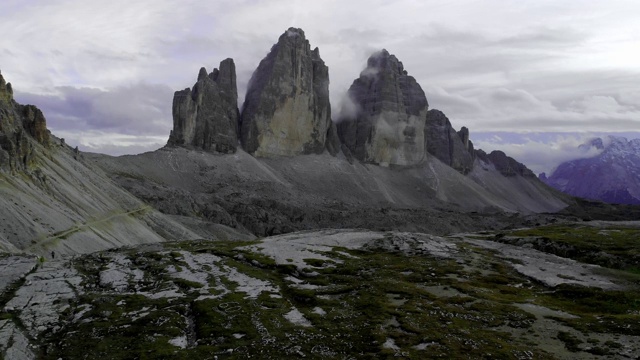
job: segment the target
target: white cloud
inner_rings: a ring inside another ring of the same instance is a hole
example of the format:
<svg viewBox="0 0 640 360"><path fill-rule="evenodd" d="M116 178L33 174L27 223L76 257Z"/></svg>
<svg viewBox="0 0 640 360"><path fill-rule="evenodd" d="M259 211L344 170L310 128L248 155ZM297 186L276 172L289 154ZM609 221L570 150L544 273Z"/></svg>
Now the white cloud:
<svg viewBox="0 0 640 360"><path fill-rule="evenodd" d="M139 83L126 86L121 86L104 90L91 88L59 87L53 89L56 93L44 95L16 92L14 96L18 102L36 104L41 108L47 120L47 126L55 134L60 131L75 132L81 133L93 130L108 131L121 134L147 136L167 136L171 127L172 110L171 108L173 91L166 86L143 83Z"/></svg>
<svg viewBox="0 0 640 360"><path fill-rule="evenodd" d="M561 162L582 158L597 156L601 152L594 148L590 148L586 151L578 147L597 136L608 140L607 133L531 133L527 134L507 133L500 133L500 136L490 133L480 133L473 139L474 147L482 149L487 152L495 150L500 150L524 164L537 174L545 172L549 177ZM640 136L637 132L630 136Z"/></svg>
<svg viewBox="0 0 640 360"><path fill-rule="evenodd" d="M136 154L156 150L166 145L167 137L161 136L124 135L120 133L105 131L90 130L79 133L75 131L62 130L55 133L57 137L65 139L65 143L73 147L77 146L81 152L93 152L110 154L115 156L129 154Z"/></svg>

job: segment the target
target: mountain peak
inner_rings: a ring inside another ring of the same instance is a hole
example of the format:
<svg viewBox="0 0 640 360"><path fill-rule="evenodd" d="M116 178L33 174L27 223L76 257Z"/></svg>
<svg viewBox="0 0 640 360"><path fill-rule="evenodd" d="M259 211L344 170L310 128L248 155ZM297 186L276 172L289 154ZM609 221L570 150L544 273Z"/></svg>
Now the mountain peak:
<svg viewBox="0 0 640 360"><path fill-rule="evenodd" d="M370 56L364 69L348 90L348 96L358 109L358 113L349 112L341 113L338 125L338 134L345 145L354 156L361 161L385 165L414 165L423 161L426 155L425 136L425 121L428 109L428 102L424 92L415 79L407 74L401 62L393 55L384 49Z"/></svg>
<svg viewBox="0 0 640 360"><path fill-rule="evenodd" d="M290 27L282 34L280 38L282 38L285 36L290 37L288 38L298 37L303 37L301 38L305 39L305 34L303 30L299 28Z"/></svg>
<svg viewBox="0 0 640 360"><path fill-rule="evenodd" d="M640 139L627 140L625 137L610 136L603 138L594 138L578 147L585 152L594 149L600 150L595 156L565 162L559 165L552 175L543 181L554 188L574 196L614 203L640 204Z"/></svg>
<svg viewBox="0 0 640 360"><path fill-rule="evenodd" d="M591 148L595 148L600 150L604 150L604 144L602 138L597 137L599 138L594 138L585 143L580 145L579 149L587 151Z"/></svg>
<svg viewBox="0 0 640 360"><path fill-rule="evenodd" d="M237 148L237 125L238 119L237 92L234 60L228 58L222 61L218 70L216 67L209 75L205 67L200 68L196 82L191 89L187 89L175 92L173 100L173 128L168 141L168 145L190 147L222 153L234 153Z"/></svg>
<svg viewBox="0 0 640 360"><path fill-rule="evenodd" d="M277 156L292 156L304 154L322 153L326 147L333 150L334 146L328 147L327 143L333 143L332 138L337 138L331 117L329 97L329 77L328 68L320 57L318 48L311 50L309 42L300 28L289 28L280 37L267 56L261 61L250 80L241 115L240 132L243 148L251 154L264 157Z"/></svg>
<svg viewBox="0 0 640 360"><path fill-rule="evenodd" d="M0 101L10 102L13 98L13 92L12 88L11 83L7 83L4 78L0 71Z"/></svg>

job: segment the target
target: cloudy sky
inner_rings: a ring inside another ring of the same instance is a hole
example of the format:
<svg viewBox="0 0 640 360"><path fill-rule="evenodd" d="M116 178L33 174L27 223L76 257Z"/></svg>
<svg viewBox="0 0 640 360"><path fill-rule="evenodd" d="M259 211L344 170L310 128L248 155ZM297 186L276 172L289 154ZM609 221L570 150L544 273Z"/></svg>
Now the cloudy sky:
<svg viewBox="0 0 640 360"><path fill-rule="evenodd" d="M425 90L431 107L444 111L456 128L467 125L476 146L488 151L500 148L537 171L550 171L560 161L579 156L574 149L588 137L610 133L640 138L640 1L542 0L434 0L355 1L235 0L194 1L190 0L0 0L0 70L7 81L12 82L18 102L38 105L44 112L51 132L84 150L115 154L136 153L163 147L172 127L171 110L173 91L192 86L202 65L210 71L228 56L234 58L238 72L239 100L243 99L249 77L278 37L290 26L303 28L313 48L317 46L330 71L332 104L336 111L347 89L374 51L385 48L397 56Z"/></svg>

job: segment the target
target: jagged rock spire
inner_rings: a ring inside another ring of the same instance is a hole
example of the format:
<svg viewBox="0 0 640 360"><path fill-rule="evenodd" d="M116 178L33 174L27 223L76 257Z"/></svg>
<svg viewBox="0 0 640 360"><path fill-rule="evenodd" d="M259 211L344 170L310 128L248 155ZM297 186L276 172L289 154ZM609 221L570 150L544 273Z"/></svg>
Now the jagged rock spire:
<svg viewBox="0 0 640 360"><path fill-rule="evenodd" d="M0 71L0 102L8 104L9 103L13 100L13 92L11 84L6 82Z"/></svg>
<svg viewBox="0 0 640 360"><path fill-rule="evenodd" d="M175 92L173 102L173 129L169 138L168 145L183 146L224 153L232 153L236 151L238 142L237 127L239 116L237 101L237 90L235 65L232 59L228 58L220 62L219 69L215 69L209 75L204 67L200 69L197 81L193 88Z"/></svg>
<svg viewBox="0 0 640 360"><path fill-rule="evenodd" d="M458 132L455 131L446 115L439 110L433 109L428 111L426 121L425 135L427 143L427 151L432 155L461 173L466 174L472 170L475 153L472 142L469 139L469 131L465 126Z"/></svg>
<svg viewBox="0 0 640 360"><path fill-rule="evenodd" d="M323 152L326 147L334 154L337 139L331 118L331 109L329 99L329 81L328 68L320 56L318 48L312 50L303 30L289 27L280 37L269 53L260 63L250 80L241 117L241 139L243 147L246 151L257 156L290 156Z"/></svg>

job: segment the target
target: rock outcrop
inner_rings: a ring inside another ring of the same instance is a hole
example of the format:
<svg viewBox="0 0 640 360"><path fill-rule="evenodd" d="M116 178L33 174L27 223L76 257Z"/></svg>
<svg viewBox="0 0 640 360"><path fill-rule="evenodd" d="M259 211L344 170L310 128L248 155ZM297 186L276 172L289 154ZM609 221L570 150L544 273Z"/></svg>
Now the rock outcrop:
<svg viewBox="0 0 640 360"><path fill-rule="evenodd" d="M173 128L168 141L168 145L189 147L223 153L232 153L236 151L238 143L237 126L239 118L235 64L231 58L222 61L219 68L208 74L205 68L201 68L196 82L192 89L187 89L175 92L173 102Z"/></svg>
<svg viewBox="0 0 640 360"><path fill-rule="evenodd" d="M470 172L473 167L473 163L475 156L472 142L469 139L469 130L464 126L458 133L454 130L448 118L439 110L433 109L428 111L426 118L425 134L427 151L432 155L461 173L466 174Z"/></svg>
<svg viewBox="0 0 640 360"><path fill-rule="evenodd" d="M34 163L35 158L34 141L46 147L49 143L49 132L46 126L46 120L40 110L36 107L32 105L19 105L13 98L13 91L10 83L7 84L0 73L0 170L10 171L15 172L24 170Z"/></svg>
<svg viewBox="0 0 640 360"><path fill-rule="evenodd" d="M476 150L475 153L477 158L485 163L492 164L502 175L507 177L520 176L531 178L537 178L534 173L523 164L508 156L503 151L493 151L489 154L487 154L482 150Z"/></svg>
<svg viewBox="0 0 640 360"><path fill-rule="evenodd" d="M428 109L428 102L422 89L413 77L408 75L401 62L387 51L383 50L368 58L367 67L353 83L348 91L348 95L355 106L356 111L343 111L338 118L338 135L353 156L363 162L385 165L414 165L424 161L426 153L424 132L425 120Z"/></svg>
<svg viewBox="0 0 640 360"><path fill-rule="evenodd" d="M293 156L303 154L322 153L326 146L333 155L337 151L329 98L329 81L328 68L320 56L318 48L311 50L309 42L301 29L289 28L279 39L270 52L261 62L251 78L241 116L241 140L244 149L255 156L265 157L276 156ZM330 141L327 147L327 137Z"/></svg>

